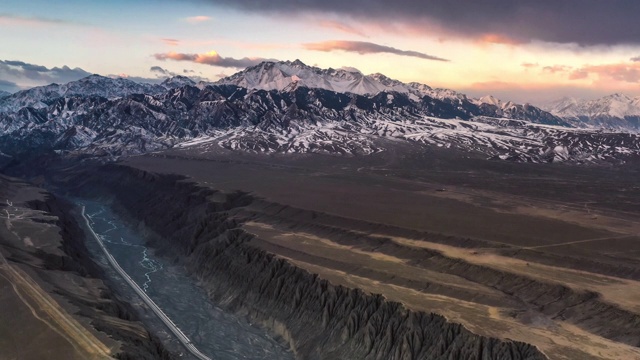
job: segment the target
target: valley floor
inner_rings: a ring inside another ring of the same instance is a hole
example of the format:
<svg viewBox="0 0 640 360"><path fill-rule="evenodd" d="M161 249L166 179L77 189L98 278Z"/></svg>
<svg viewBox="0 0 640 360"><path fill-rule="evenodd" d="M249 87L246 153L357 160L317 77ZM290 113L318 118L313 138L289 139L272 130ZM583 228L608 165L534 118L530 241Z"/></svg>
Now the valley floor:
<svg viewBox="0 0 640 360"><path fill-rule="evenodd" d="M128 359L168 359L172 356L154 339L140 322L136 321L130 306L118 299L101 277L101 273L90 258L83 243L83 234L71 218L72 206L41 189L15 178L0 176L0 359L34 359L69 360Z"/></svg>
<svg viewBox="0 0 640 360"><path fill-rule="evenodd" d="M250 245L267 251L335 284L381 294L414 310L438 313L478 334L532 343L552 359L640 359L640 222L635 220L640 212L640 192L635 184L637 170L631 165L623 171L609 168L510 163L444 155L430 150L398 156L392 152L361 158L348 158L316 155L286 156L258 156L208 148L206 152L183 149L126 159L125 165L153 172L181 174L203 186L222 191L241 190L261 199L233 213L245 230L255 236Z"/></svg>
<svg viewBox="0 0 640 360"><path fill-rule="evenodd" d="M2 341L0 347L3 359L110 359L119 346L116 342L95 332L84 319L76 318L73 314L74 307L70 306L65 299L58 296L55 299L47 288L57 285L76 292L89 292L95 284L91 284L81 277L59 271L52 271L44 275L46 265L33 253L39 250L57 255L64 255L56 246L61 244L54 221L58 219L41 211L30 209L24 202L44 199L43 195L36 189L12 179L0 178L0 195L4 202L0 216L0 283L2 298L0 329ZM92 296L86 293L81 296Z"/></svg>

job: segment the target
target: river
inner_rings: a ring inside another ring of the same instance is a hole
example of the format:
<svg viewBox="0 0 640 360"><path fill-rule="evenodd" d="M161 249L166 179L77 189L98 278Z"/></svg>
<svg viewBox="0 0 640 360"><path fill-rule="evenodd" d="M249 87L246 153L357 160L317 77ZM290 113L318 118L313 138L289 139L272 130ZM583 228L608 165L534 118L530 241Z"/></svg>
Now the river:
<svg viewBox="0 0 640 360"><path fill-rule="evenodd" d="M212 304L205 292L185 272L183 268L170 264L162 258L154 256L154 252L145 246L143 239L125 225L109 207L99 202L83 200L76 200L77 205L85 206L85 212L91 227L120 266L181 330L202 353L215 360L226 360L243 359L247 360L278 359L294 359L293 354L262 329L252 325L245 318L226 312ZM100 247L97 240L90 236L87 246L93 255L122 288L126 287L121 277L109 267L106 257ZM165 327L157 321L151 321L161 338L172 337ZM129 289L125 293L137 307L141 307L141 300ZM190 357L185 351L184 358ZM143 315L152 319L150 314Z"/></svg>

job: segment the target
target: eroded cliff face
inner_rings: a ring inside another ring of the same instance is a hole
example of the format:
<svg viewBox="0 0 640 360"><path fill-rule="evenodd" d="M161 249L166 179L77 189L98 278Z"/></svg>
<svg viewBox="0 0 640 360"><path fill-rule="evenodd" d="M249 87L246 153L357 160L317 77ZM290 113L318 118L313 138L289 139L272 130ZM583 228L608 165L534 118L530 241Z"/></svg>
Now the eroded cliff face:
<svg viewBox="0 0 640 360"><path fill-rule="evenodd" d="M175 358L162 344L160 340L147 330L139 321L132 307L109 288L108 281L102 291L99 298L93 299L59 289L55 290L61 293L73 304L81 309L81 315L90 318L92 326L97 330L106 333L113 339L121 343L121 349L115 355L116 359L125 360L154 359L169 360ZM63 239L63 250L66 256L53 256L42 253L47 269L54 270L72 271L84 277L98 279L106 279L102 270L93 260L84 244L85 234L77 222L73 213L73 205L64 200L53 195L48 195L45 201L34 201L29 204L33 209L44 211L59 218L56 224L60 229L60 234Z"/></svg>
<svg viewBox="0 0 640 360"><path fill-rule="evenodd" d="M408 310L399 303L385 300L382 296L367 294L359 290L334 285L253 244L253 236L239 227L247 218L246 207L256 200L244 193L223 193L202 189L176 176L160 176L124 166L108 165L73 178L74 192L112 200L114 208L130 219L160 254L182 264L199 279L215 302L228 310L247 315L287 341L299 359L545 359L544 355L533 346L524 343L501 340L475 335L460 325L447 322L442 316Z"/></svg>
<svg viewBox="0 0 640 360"><path fill-rule="evenodd" d="M484 298L476 292L466 291L440 284L425 284L424 280L414 284L409 280L399 278L387 280L398 285L419 290L426 286L439 287L428 292L448 295L465 301L511 308L513 318L524 318L533 312L545 317L571 323L598 336L635 347L640 347L640 316L635 312L606 301L598 292L574 288L554 282L471 262L464 259L447 256L439 251L411 246L392 240L396 237L418 240L428 238L431 242L468 247L470 252L493 245L480 240L464 239L411 231L325 214L318 214L311 211L265 201L255 201L250 205L242 208L236 215L246 221L257 221L274 225L280 229L310 234L368 253L375 253L401 259L415 267L442 274L449 274L498 291L502 296ZM277 253L292 257L301 257L290 250L273 249ZM332 266L342 271L352 272L347 262ZM608 266L595 266L591 269L609 273ZM274 248L274 244L261 242L260 247L264 249ZM622 269L616 274L634 276ZM573 264L564 264L569 268Z"/></svg>
<svg viewBox="0 0 640 360"><path fill-rule="evenodd" d="M131 306L122 300L111 289L102 270L92 259L85 245L85 234L74 218L74 206L63 199L15 179L0 177L0 195L8 203L2 205L10 216L5 225L14 236L1 239L0 246L8 261L8 265L25 269L31 279L57 302L60 309L84 325L85 329L79 328L79 332L90 331L109 348L110 356L120 359L157 359L168 360L173 358L156 337L150 333L137 319ZM48 352L47 359L66 359L75 358L73 354L57 352L54 348ZM72 333L63 337L76 347L75 340ZM40 330L25 326L25 330L38 334ZM17 356L30 358L30 354L22 353ZM48 347L46 343L36 343L36 346ZM17 241L24 237L24 243Z"/></svg>

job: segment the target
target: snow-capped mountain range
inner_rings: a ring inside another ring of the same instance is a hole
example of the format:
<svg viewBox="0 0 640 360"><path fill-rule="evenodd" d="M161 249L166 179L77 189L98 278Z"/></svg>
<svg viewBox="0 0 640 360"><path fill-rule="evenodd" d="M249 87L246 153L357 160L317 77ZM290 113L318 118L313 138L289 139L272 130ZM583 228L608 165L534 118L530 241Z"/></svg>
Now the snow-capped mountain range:
<svg viewBox="0 0 640 360"><path fill-rule="evenodd" d="M379 74L365 75L354 69L321 69L295 62L263 62L213 84L197 83L183 76L171 78L159 85L139 84L127 79L113 79L95 75L63 85L54 84L22 91L0 99L0 152L11 155L27 152L42 151L112 157L160 150L176 146L200 149L215 146L241 151L259 152L304 153L312 152L356 156L385 150L383 139L403 140L416 145L460 149L495 159L529 162L572 161L580 162L621 161L640 154L640 138L634 134L575 128L570 122L534 106L503 102L492 97L473 99L451 90L439 89L416 83L406 84Z"/></svg>
<svg viewBox="0 0 640 360"><path fill-rule="evenodd" d="M61 85L57 84L52 84L33 88L15 93L7 97L0 99L0 112L4 112L17 111L25 107L40 108L44 108L48 106L50 101L61 97L80 96L97 96L105 98L114 98L143 93L146 94L157 94L167 90L164 86L142 83L138 83L125 78L110 78L97 75L91 75L87 77Z"/></svg>
<svg viewBox="0 0 640 360"><path fill-rule="evenodd" d="M614 94L593 100L584 100L568 97L563 98L542 106L546 110L557 116L561 117L569 121L578 126L612 129L631 131L640 131L640 97L633 98L623 94Z"/></svg>
<svg viewBox="0 0 640 360"><path fill-rule="evenodd" d="M407 94L414 100L419 100L424 94L432 97L439 92L428 86L415 83L407 84L388 78L382 74L364 75L357 69L345 67L340 69L322 69L306 65L297 60L292 62L264 62L228 77L218 80L216 84L230 84L250 89L275 90L295 89L295 87L319 88L341 93L352 93L360 95L374 95L380 92L397 92Z"/></svg>
<svg viewBox="0 0 640 360"><path fill-rule="evenodd" d="M161 83L161 87L162 86L167 89L173 89L185 86L186 85L193 86L197 86L196 82L189 78L185 76L184 76L179 75L168 78Z"/></svg>
<svg viewBox="0 0 640 360"><path fill-rule="evenodd" d="M427 85L415 82L405 83L390 78L380 73L365 75L356 68L346 67L338 69L324 69L306 65L299 60L292 61L272 62L264 62L246 69L231 76L218 80L215 84L229 84L250 89L273 90L291 90L297 87L318 88L341 93L352 93L360 95L373 95L383 92L396 92L408 95L411 100L418 101L425 96L441 100L448 99L469 100L466 95L447 89L433 88Z"/></svg>
<svg viewBox="0 0 640 360"><path fill-rule="evenodd" d="M489 96L478 99L470 99L464 94L448 89L433 88L427 85L415 82L405 83L387 77L380 73L365 75L355 68L325 69L306 65L299 60L291 62L265 62L246 69L233 75L219 80L216 84L234 85L240 87L258 90L271 90L290 91L300 87L322 89L340 93L350 93L367 96L375 95L382 92L389 93L398 93L407 95L410 100L419 102L426 97L442 101L460 109L468 109L474 114L528 120L539 123L558 125L570 125L561 119L553 116L529 104L522 105L511 102L503 102Z"/></svg>

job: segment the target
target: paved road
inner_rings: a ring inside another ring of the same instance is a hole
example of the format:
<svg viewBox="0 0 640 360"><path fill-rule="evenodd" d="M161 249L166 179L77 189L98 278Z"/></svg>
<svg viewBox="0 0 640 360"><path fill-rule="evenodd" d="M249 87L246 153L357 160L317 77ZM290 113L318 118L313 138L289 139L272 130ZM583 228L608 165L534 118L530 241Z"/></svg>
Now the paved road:
<svg viewBox="0 0 640 360"><path fill-rule="evenodd" d="M212 360L211 358L203 354L195 347L191 341L174 323L137 284L120 266L114 257L109 252L100 238L95 232L91 226L88 218L85 213L85 206L82 206L82 215L86 223L88 228L102 249L111 265L123 278L128 284L140 297L176 337L189 352L200 360Z"/></svg>

